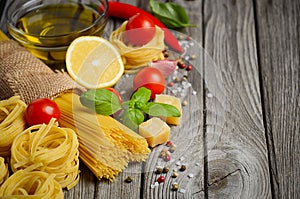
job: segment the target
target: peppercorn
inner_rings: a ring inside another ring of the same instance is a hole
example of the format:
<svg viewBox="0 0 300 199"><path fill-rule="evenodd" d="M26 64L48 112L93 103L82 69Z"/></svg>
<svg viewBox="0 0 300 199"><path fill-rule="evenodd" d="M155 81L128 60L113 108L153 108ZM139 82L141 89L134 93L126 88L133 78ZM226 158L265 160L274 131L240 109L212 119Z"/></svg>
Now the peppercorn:
<svg viewBox="0 0 300 199"><path fill-rule="evenodd" d="M184 38L184 36L183 35L179 35L178 38L179 40L183 40Z"/></svg>
<svg viewBox="0 0 300 199"><path fill-rule="evenodd" d="M172 81L168 83L169 88L170 87L173 87L174 85L174 81L173 83Z"/></svg>
<svg viewBox="0 0 300 199"><path fill-rule="evenodd" d="M185 99L182 103L183 106L186 106L188 103Z"/></svg>
<svg viewBox="0 0 300 199"><path fill-rule="evenodd" d="M177 76L174 81L176 82L180 82L181 80L181 78Z"/></svg>
<svg viewBox="0 0 300 199"><path fill-rule="evenodd" d="M178 177L178 173L177 172L173 172L172 174L172 178L174 178Z"/></svg>
<svg viewBox="0 0 300 199"><path fill-rule="evenodd" d="M180 59L177 63L177 66L182 69L184 69L186 67L185 63L181 60Z"/></svg>
<svg viewBox="0 0 300 199"><path fill-rule="evenodd" d="M163 176L159 176L157 179L158 184L159 183L161 183L165 182L165 177Z"/></svg>
<svg viewBox="0 0 300 199"><path fill-rule="evenodd" d="M125 182L130 183L133 181L133 177L132 176L128 176L125 180Z"/></svg>
<svg viewBox="0 0 300 199"><path fill-rule="evenodd" d="M164 58L168 58L169 57L169 53L170 52L166 51L164 53L163 51Z"/></svg>
<svg viewBox="0 0 300 199"><path fill-rule="evenodd" d="M172 189L173 191L177 191L179 188L179 187L178 183L173 183L172 185Z"/></svg>
<svg viewBox="0 0 300 199"><path fill-rule="evenodd" d="M163 173L163 168L161 167L157 167L156 172L154 173L159 174Z"/></svg>
<svg viewBox="0 0 300 199"><path fill-rule="evenodd" d="M172 153L175 151L176 147L176 145L174 144L169 148L169 152Z"/></svg>
<svg viewBox="0 0 300 199"><path fill-rule="evenodd" d="M170 154L166 154L166 156L164 158L165 161L167 162L171 160L171 155Z"/></svg>
<svg viewBox="0 0 300 199"><path fill-rule="evenodd" d="M169 166L168 168L167 166L163 168L162 172L164 173L168 173L170 169L169 170Z"/></svg>
<svg viewBox="0 0 300 199"><path fill-rule="evenodd" d="M187 170L186 169L186 166L185 165L181 165L180 169L178 170L183 171Z"/></svg>
<svg viewBox="0 0 300 199"><path fill-rule="evenodd" d="M167 141L166 146L170 147L173 143L171 142L173 141Z"/></svg>
<svg viewBox="0 0 300 199"><path fill-rule="evenodd" d="M186 68L187 71L191 71L192 70L192 66L190 65L189 64Z"/></svg>
<svg viewBox="0 0 300 199"><path fill-rule="evenodd" d="M185 76L183 76L182 79L182 81L187 81L187 77Z"/></svg>
<svg viewBox="0 0 300 199"><path fill-rule="evenodd" d="M171 160L171 155L169 151L166 151L165 153L164 160L167 162Z"/></svg>
<svg viewBox="0 0 300 199"><path fill-rule="evenodd" d="M160 153L159 157L164 158L166 156L167 150L168 149L163 148Z"/></svg>

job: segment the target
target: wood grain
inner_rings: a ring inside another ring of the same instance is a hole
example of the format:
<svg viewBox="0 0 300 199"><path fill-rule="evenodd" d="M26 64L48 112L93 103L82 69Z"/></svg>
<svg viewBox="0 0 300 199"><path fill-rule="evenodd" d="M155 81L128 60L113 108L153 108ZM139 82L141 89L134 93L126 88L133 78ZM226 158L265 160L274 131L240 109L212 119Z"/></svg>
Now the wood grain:
<svg viewBox="0 0 300 199"><path fill-rule="evenodd" d="M205 1L204 7L205 21L205 47L211 55L216 64L221 72L224 90L226 98L225 111L225 123L220 136L219 141L208 154L208 194L209 198L271 198L271 190L269 181L268 156L264 130L258 73L258 66L256 52L255 27L253 5L251 1L238 1L212 0L210 1ZM209 137L207 142L210 142Z"/></svg>
<svg viewBox="0 0 300 199"><path fill-rule="evenodd" d="M69 191L65 191L65 198L85 199L96 198L269 198L300 198L299 192L300 160L298 156L300 152L300 124L299 68L300 62L300 32L299 15L300 5L299 1L289 0L256 0L252 1L224 0L172 0L185 8L190 18L190 22L196 24L196 28L187 28L180 30L185 35L189 35L194 39L194 44L204 47L205 51L197 51L197 59L192 61L196 67L195 71L189 77L197 94L186 97L189 105L185 107L184 114L190 116L185 118L183 127L172 127L172 140L177 146L176 153L172 154L172 162L164 162L158 157L160 151L164 146L154 148L146 163L132 163L113 183L97 179L82 163L81 168L81 179L78 185ZM174 169L178 169L177 161L188 163L188 169L180 174L177 179L170 178L171 172L167 174L167 181L158 187L150 188L158 176L154 172L157 165L167 165ZM110 18L106 28L107 35L121 24L123 20ZM148 0L120 0L148 10ZM176 181L186 193L170 191L171 184ZM6 31L4 11L0 20L0 29ZM134 176L134 183L124 183L126 176ZM0 0L0 7L4 8L11 0ZM194 174L193 178L186 177L190 173Z"/></svg>
<svg viewBox="0 0 300 199"><path fill-rule="evenodd" d="M271 173L274 198L300 198L299 192L300 188L299 175L300 177L300 160L299 156L300 150L300 93L299 89L300 81L300 39L300 15L299 11L300 7L300 2L291 0L279 0L269 1L265 0L263 1L256 1L258 37L259 39L259 51L263 97L265 113L265 122L270 153L271 161Z"/></svg>
<svg viewBox="0 0 300 199"><path fill-rule="evenodd" d="M195 1L191 2L180 0L174 2L179 4L184 7L191 16L191 23L194 22L198 24L197 28L186 29L177 35L185 39L189 35L195 35L194 40L188 42L183 39L182 44L188 46L187 51L182 57L190 56L194 53L198 57L194 60L189 60L194 67L193 72L188 76L188 80L192 83L193 90L197 93L196 95L190 94L182 98L188 105L183 107L183 120L179 127L172 127L171 134L171 141L177 145L177 149L172 155L171 163L162 161L159 157L159 154L163 147L159 147L153 150L154 153L151 154L145 166L146 173L144 177L143 188L144 186L144 193L142 198L204 198L204 148L203 137L204 129L203 118L203 71L204 63L202 59L204 55L204 51L199 51L200 43L202 43L202 32L198 23L202 21L202 13L198 11L202 6L202 1ZM152 174L158 165L163 166L169 166L171 170L177 171L179 175L176 179L171 178L172 172L169 172L166 176L166 182L157 188L151 189L149 185L153 184L159 175ZM175 182L179 183L180 189L178 193L171 190L171 185ZM187 165L187 170L183 172L178 171L182 163ZM190 178L188 174L192 174L194 177ZM145 8L146 4L143 5Z"/></svg>

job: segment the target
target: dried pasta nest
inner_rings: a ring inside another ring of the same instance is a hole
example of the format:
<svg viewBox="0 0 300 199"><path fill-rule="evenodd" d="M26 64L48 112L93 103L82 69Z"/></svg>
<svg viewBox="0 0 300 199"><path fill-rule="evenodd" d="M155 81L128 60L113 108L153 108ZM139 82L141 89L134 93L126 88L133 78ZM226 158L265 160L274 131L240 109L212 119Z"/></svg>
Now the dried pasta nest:
<svg viewBox="0 0 300 199"><path fill-rule="evenodd" d="M127 45L124 41L124 33L126 30L126 25L128 21L125 21L119 28L112 32L110 36L110 41L120 53L125 67L125 72L129 73L133 73L146 66L150 62L152 61L164 59L164 56L162 52L165 48L164 41L164 32L160 28L156 26L156 32L154 38L146 44L142 46L133 46Z"/></svg>
<svg viewBox="0 0 300 199"><path fill-rule="evenodd" d="M54 179L56 174L49 174L45 172L41 171L32 171L28 168L24 170L20 170L16 172L12 175L4 182L0 188L0 198L4 197L7 198L37 198L46 199L50 198L55 199L61 199L64 197L62 189L59 183Z"/></svg>
<svg viewBox="0 0 300 199"><path fill-rule="evenodd" d="M24 113L26 109L27 105L21 100L19 96L13 96L8 99L0 101L0 138L1 136L0 143L0 156L5 157L9 157L10 155L10 149L14 138L23 131L25 130L26 126L26 124L24 118Z"/></svg>
<svg viewBox="0 0 300 199"><path fill-rule="evenodd" d="M5 162L5 159L2 157L0 157L0 187L2 183L3 185L3 182L7 179L9 175L8 166Z"/></svg>
<svg viewBox="0 0 300 199"><path fill-rule="evenodd" d="M66 188L70 189L78 183L79 179L79 150L78 152L79 143L75 132L71 129L58 127L53 118L49 123L50 124L35 125L28 128L17 136L12 143L11 152L11 158L10 165L13 172L33 166L35 171L43 171L50 174L55 174L55 180L60 184L62 188Z"/></svg>

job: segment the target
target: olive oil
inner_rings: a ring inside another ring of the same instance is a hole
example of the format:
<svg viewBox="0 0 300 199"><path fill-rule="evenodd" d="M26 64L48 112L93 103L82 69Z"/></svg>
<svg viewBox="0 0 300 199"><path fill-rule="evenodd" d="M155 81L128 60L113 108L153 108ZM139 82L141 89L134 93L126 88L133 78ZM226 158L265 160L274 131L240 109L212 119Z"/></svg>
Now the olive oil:
<svg viewBox="0 0 300 199"><path fill-rule="evenodd" d="M54 63L58 61L64 61L66 50L69 44L76 38L83 35L94 35L101 36L103 32L106 21L106 18L101 17L99 11L85 5L67 3L69 4L51 5L51 4L36 8L25 14L17 20L16 27L23 32L27 33L22 35L27 42L22 44L26 47L37 57L43 60L47 63Z"/></svg>

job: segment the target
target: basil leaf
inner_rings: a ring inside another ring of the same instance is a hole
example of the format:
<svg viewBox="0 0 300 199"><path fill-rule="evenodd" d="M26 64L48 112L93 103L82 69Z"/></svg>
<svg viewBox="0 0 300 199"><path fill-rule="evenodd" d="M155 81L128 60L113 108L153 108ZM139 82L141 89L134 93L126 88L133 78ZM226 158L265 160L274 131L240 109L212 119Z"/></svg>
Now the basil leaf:
<svg viewBox="0 0 300 199"><path fill-rule="evenodd" d="M111 115L121 109L121 105L120 105L118 97L113 93L105 89L99 89L95 90L89 90L83 93L80 97L80 101L83 106L85 106L99 114L104 115Z"/></svg>
<svg viewBox="0 0 300 199"><path fill-rule="evenodd" d="M149 4L153 15L161 21L165 26L169 28L178 29L186 27L195 27L195 25L189 23L189 19L183 7L178 4L177 4L170 2L165 3L156 1L157 0L150 0Z"/></svg>
<svg viewBox="0 0 300 199"><path fill-rule="evenodd" d="M148 102L150 99L151 94L151 90L148 89L144 87L141 87L132 95L131 100L131 101L135 102L139 102L140 104L144 104Z"/></svg>
<svg viewBox="0 0 300 199"><path fill-rule="evenodd" d="M140 110L136 109L129 109L131 108L124 110L123 114L122 115L122 120L123 124L132 129L133 130L137 130L140 123L141 124L144 120L144 115Z"/></svg>
<svg viewBox="0 0 300 199"><path fill-rule="evenodd" d="M160 103L153 102L149 102L143 107L143 111L151 116L156 116L173 117L180 117L181 115L180 111L174 106L172 105Z"/></svg>

